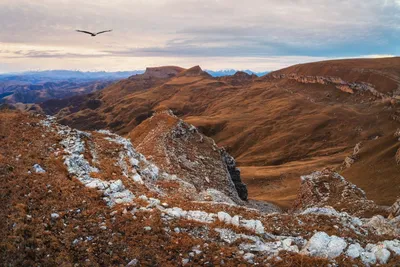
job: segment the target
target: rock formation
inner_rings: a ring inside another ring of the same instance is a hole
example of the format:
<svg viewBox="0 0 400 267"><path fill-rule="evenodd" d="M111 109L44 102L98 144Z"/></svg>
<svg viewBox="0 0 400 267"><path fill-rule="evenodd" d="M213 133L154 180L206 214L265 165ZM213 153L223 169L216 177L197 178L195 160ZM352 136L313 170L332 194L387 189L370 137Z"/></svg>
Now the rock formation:
<svg viewBox="0 0 400 267"><path fill-rule="evenodd" d="M353 150L353 153L349 156L346 157L342 165L339 169L344 170L342 169L349 168L359 159L359 154L362 146L362 142L358 142L360 143L357 143Z"/></svg>
<svg viewBox="0 0 400 267"><path fill-rule="evenodd" d="M173 66L167 66L163 67L152 67L146 68L146 70L144 74L137 76L140 76L144 78L160 78L162 79L169 78L173 77L177 75L181 72L185 70L184 69L179 67Z"/></svg>
<svg viewBox="0 0 400 267"><path fill-rule="evenodd" d="M400 198L391 206L390 211L390 216L388 217L394 218L400 216Z"/></svg>
<svg viewBox="0 0 400 267"><path fill-rule="evenodd" d="M396 153L395 159L397 164L400 165L400 148L399 148Z"/></svg>
<svg viewBox="0 0 400 267"><path fill-rule="evenodd" d="M356 92L368 92L377 97L383 98L388 96L386 96L375 89L374 85L364 82L347 82L343 80L339 77L334 77L330 76L326 77L320 76L307 76L299 75L295 73L289 74L278 74L272 73L271 76L275 79L287 79L294 80L301 83L310 84L329 84L333 85L340 90L347 93L353 94Z"/></svg>
<svg viewBox="0 0 400 267"><path fill-rule="evenodd" d="M220 151L222 157L227 167L230 177L234 184L239 196L242 200L247 200L248 196L248 193L246 185L241 181L240 173L240 169L236 167L236 162L234 158L226 152L226 150L222 148Z"/></svg>
<svg viewBox="0 0 400 267"><path fill-rule="evenodd" d="M319 207L330 206L339 211L344 211L356 216L367 216L369 215L386 213L385 209L380 207L370 200L368 200L364 191L353 184L347 181L339 174L329 169L325 169L322 171L318 171L308 175L301 176L301 185L299 191L298 197L293 206L293 211L300 212L312 207Z"/></svg>
<svg viewBox="0 0 400 267"><path fill-rule="evenodd" d="M139 152L150 157L159 166L171 174L175 175L186 182L193 184L198 191L206 192L210 189L218 190L238 203L239 199L247 200L247 188L241 181L240 172L236 167L235 161L225 150L218 148L213 140L203 135L193 126L176 117L170 110L162 110L156 112L153 116L143 122L128 135Z"/></svg>

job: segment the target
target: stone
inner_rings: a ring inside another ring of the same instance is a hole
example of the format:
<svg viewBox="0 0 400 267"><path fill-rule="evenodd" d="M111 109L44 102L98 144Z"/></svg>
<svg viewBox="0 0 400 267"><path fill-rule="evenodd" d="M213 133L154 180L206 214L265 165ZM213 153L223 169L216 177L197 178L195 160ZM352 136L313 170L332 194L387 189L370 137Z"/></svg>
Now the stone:
<svg viewBox="0 0 400 267"><path fill-rule="evenodd" d="M400 128L398 128L394 134L394 137L400 138Z"/></svg>
<svg viewBox="0 0 400 267"><path fill-rule="evenodd" d="M33 164L33 168L36 173L46 173L46 172L39 164L35 164L34 166Z"/></svg>
<svg viewBox="0 0 400 267"><path fill-rule="evenodd" d="M130 261L127 265L128 266L138 266L136 265L140 262L136 259L134 259Z"/></svg>
<svg viewBox="0 0 400 267"><path fill-rule="evenodd" d="M374 253L370 252L365 252L361 254L361 260L366 266L367 264L367 266L376 264L376 257Z"/></svg>
<svg viewBox="0 0 400 267"><path fill-rule="evenodd" d="M400 216L400 197L390 208L390 216L388 217L393 218Z"/></svg>
<svg viewBox="0 0 400 267"><path fill-rule="evenodd" d="M251 253L246 253L243 255L243 259L247 261L248 263L253 264L254 262L255 255Z"/></svg>
<svg viewBox="0 0 400 267"><path fill-rule="evenodd" d="M230 224L232 220L232 218L228 213L224 212L218 212L218 215L217 213L219 221L223 222L227 224Z"/></svg>
<svg viewBox="0 0 400 267"><path fill-rule="evenodd" d="M143 228L145 229L143 230L147 231L151 231L153 229L149 226L147 226Z"/></svg>
<svg viewBox="0 0 400 267"><path fill-rule="evenodd" d="M345 240L339 237L335 236L330 236L324 232L317 232L310 239L300 253L312 256L333 259L339 256L344 250L348 246Z"/></svg>
<svg viewBox="0 0 400 267"><path fill-rule="evenodd" d="M249 230L253 231L257 234L264 234L265 232L264 227L260 221L258 220L241 220L240 226L241 226Z"/></svg>
<svg viewBox="0 0 400 267"><path fill-rule="evenodd" d="M237 227L240 225L240 219L238 215L236 215L232 218L231 223L231 224Z"/></svg>
<svg viewBox="0 0 400 267"><path fill-rule="evenodd" d="M351 244L348 248L346 252L346 255L354 259L360 257L361 253L365 252L364 251L364 250L360 245L359 243L354 243L356 244Z"/></svg>
<svg viewBox="0 0 400 267"><path fill-rule="evenodd" d="M56 213L52 213L51 215L51 219L55 220L59 218L60 216L60 215Z"/></svg>
<svg viewBox="0 0 400 267"><path fill-rule="evenodd" d="M383 247L378 245L371 251L374 252L375 256L377 260L380 264L385 264L387 263L389 259L391 254L389 250Z"/></svg>
<svg viewBox="0 0 400 267"><path fill-rule="evenodd" d="M387 248L395 254L395 255L400 256L400 241L396 239L397 240L387 240L382 242L385 246Z"/></svg>
<svg viewBox="0 0 400 267"><path fill-rule="evenodd" d="M390 224L390 222L380 215L375 215L377 216L373 216L366 224L365 222L365 226L372 229L376 234L381 235L386 235L384 234L391 235L395 235L397 234L397 230L394 226Z"/></svg>

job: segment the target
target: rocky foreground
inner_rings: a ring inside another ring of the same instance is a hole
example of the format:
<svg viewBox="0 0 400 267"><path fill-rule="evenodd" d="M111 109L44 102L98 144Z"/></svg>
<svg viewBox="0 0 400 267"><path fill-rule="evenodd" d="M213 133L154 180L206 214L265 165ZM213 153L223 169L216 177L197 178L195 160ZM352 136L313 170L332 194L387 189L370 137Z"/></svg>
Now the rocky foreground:
<svg viewBox="0 0 400 267"><path fill-rule="evenodd" d="M0 215L0 260L3 265L54 265L179 266L236 266L240 265L283 266L357 266L385 264L396 266L400 261L400 218L398 201L391 207L381 207L367 199L364 192L337 173L330 170L319 171L302 177L302 185L294 207L290 212L282 212L272 205L259 209L246 201L234 172L235 168L223 150L206 146L201 152L185 154L178 142L193 144L203 136L189 125L174 117L168 129L175 130L159 139L147 131L142 139L155 143L164 141L179 150L182 157L159 154L153 161L139 153L128 139L107 131L83 132L56 123L53 117L45 118L3 110L0 114L0 136L2 145L0 149L1 206ZM211 166L216 167L217 176L203 174ZM173 170L171 160L179 162L179 170ZM157 151L156 147L147 146L140 149ZM204 182L197 178L204 177Z"/></svg>

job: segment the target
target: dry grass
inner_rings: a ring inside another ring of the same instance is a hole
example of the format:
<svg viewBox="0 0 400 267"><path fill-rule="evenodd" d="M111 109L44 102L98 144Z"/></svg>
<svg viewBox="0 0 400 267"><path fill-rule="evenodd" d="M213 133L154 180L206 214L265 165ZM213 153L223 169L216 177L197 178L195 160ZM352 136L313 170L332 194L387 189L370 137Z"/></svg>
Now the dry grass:
<svg viewBox="0 0 400 267"><path fill-rule="evenodd" d="M343 92L331 85L303 84L293 81L272 79L267 77L256 79L243 79L238 81L238 77L212 78L202 75L192 77L183 76L170 79L128 79L117 83L97 94L69 102L73 114L63 115L63 122L85 129L103 128L108 127L121 134L128 134L141 122L143 117L155 110L171 109L179 116L198 127L205 133L215 139L218 145L226 147L244 170L244 181L249 184L250 196L256 199L272 201L287 209L295 198L299 183L295 181L301 174L325 167L338 166L358 141L369 143L374 135L386 136L399 126L398 122L391 119L398 110L398 105L389 107L368 93L356 93L352 95ZM348 81L365 81L375 84L378 91L387 93L398 87L398 58L388 59L348 60L324 62L301 65L282 70L282 73L297 72L301 75L316 75L339 76ZM381 173L365 176L361 168L348 173L345 177L363 188L377 203L388 205L396 199L399 188L392 188L393 176L398 174L397 167L386 165L377 155L371 157L368 164L376 170L385 170ZM89 110L85 104L87 99L100 99L104 102L101 107L95 110ZM132 136L132 141L142 138L140 134ZM380 197L381 189L386 191L384 197ZM386 150L388 146L381 146L378 151ZM277 179L283 175L282 182Z"/></svg>

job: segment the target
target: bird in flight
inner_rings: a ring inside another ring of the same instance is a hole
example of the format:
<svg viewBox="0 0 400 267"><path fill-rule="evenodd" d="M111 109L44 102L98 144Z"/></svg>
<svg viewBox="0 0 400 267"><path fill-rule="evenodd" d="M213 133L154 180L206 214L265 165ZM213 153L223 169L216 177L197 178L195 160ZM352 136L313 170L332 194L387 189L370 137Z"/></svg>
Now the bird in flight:
<svg viewBox="0 0 400 267"><path fill-rule="evenodd" d="M95 33L87 31L77 30L75 31L79 32L84 33L91 35L93 37L94 37L100 34L108 32L110 32L113 30L108 30L102 31Z"/></svg>

